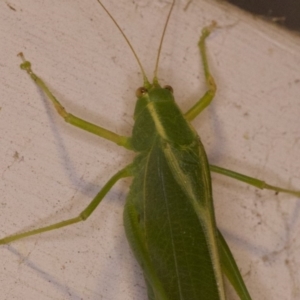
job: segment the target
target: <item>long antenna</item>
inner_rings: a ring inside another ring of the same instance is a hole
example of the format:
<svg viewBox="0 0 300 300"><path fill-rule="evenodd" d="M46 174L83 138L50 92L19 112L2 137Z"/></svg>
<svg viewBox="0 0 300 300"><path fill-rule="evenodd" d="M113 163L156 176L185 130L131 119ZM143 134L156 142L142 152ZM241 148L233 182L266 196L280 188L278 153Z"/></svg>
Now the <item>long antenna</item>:
<svg viewBox="0 0 300 300"><path fill-rule="evenodd" d="M172 4L167 17L163 31L160 42L157 56L156 61L154 75L154 79L152 80L156 83L158 82L157 75L159 62L160 56L161 51L164 38L165 34L168 24L170 18L175 2L175 0L173 0Z"/></svg>
<svg viewBox="0 0 300 300"><path fill-rule="evenodd" d="M126 41L130 48L137 61L142 73L145 87L146 86L149 86L150 84L143 67L139 58L137 54L134 49L129 40L119 25L107 9L102 3L100 0L97 0L104 10L114 23Z"/></svg>

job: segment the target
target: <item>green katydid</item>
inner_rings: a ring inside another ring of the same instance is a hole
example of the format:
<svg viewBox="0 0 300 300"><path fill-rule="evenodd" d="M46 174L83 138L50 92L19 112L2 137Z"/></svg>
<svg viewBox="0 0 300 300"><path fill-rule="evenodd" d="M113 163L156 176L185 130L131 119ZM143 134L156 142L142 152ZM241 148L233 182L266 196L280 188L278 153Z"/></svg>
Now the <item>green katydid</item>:
<svg viewBox="0 0 300 300"><path fill-rule="evenodd" d="M70 123L139 153L134 162L123 169L111 178L97 196L80 216L63 222L0 240L1 245L31 235L58 228L86 219L93 211L117 180L124 177L133 177L133 183L124 209L125 226L128 238L135 254L143 269L150 299L225 299L222 276L224 272L235 288L241 299L251 299L225 241L220 233L216 229L213 210L209 169L238 179L261 188L268 188L278 191L293 192L268 185L260 181L214 166L209 166L207 162L205 152L195 132L188 124L212 101L215 91L215 85L208 68L204 43L212 28L208 27L204 31L199 43L209 90L190 110L183 115L174 102L171 87L161 88L156 77L158 62L158 58L153 83L149 82L144 73L144 86L137 91L138 98L135 113L135 122L132 138L123 137L68 114L48 89L42 80L33 73L29 62L25 61L22 66L52 101L59 113Z"/></svg>

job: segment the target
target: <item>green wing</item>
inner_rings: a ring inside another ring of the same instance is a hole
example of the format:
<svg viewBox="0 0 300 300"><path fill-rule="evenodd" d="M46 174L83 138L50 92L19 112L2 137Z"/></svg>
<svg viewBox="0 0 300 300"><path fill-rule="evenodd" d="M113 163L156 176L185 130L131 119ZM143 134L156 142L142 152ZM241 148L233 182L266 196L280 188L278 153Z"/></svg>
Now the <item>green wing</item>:
<svg viewBox="0 0 300 300"><path fill-rule="evenodd" d="M139 155L135 164L139 166L134 178L124 211L124 220L127 237L136 256L143 269L146 282L148 286L149 299L158 300L202 300L216 300L225 299L216 238L216 229L212 206L210 175L207 166L206 157L203 155L200 142L196 142L192 145L183 149L178 149L162 142L158 137L149 152Z"/></svg>

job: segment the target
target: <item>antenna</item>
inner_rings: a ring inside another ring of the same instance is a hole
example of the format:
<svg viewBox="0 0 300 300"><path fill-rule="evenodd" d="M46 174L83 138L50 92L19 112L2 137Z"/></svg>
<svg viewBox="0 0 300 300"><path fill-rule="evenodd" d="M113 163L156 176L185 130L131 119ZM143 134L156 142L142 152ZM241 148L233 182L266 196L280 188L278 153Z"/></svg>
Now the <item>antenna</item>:
<svg viewBox="0 0 300 300"><path fill-rule="evenodd" d="M157 75L159 62L160 56L161 51L163 42L165 35L166 30L168 25L171 14L175 3L175 0L173 0L172 4L167 17L164 27L160 42L157 56L156 61L154 73L154 77L153 81L156 83L158 82Z"/></svg>
<svg viewBox="0 0 300 300"><path fill-rule="evenodd" d="M114 23L126 41L130 48L132 52L135 57L140 68L143 76L144 84L145 86L149 86L150 84L148 79L145 73L144 69L138 56L134 49L129 40L117 22L110 13L100 0L97 0L104 10Z"/></svg>

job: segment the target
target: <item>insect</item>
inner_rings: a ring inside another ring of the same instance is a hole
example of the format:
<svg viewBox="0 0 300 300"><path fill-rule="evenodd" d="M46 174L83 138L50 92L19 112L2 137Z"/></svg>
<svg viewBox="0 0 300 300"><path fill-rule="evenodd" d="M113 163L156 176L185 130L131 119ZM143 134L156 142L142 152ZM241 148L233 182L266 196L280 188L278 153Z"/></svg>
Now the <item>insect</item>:
<svg viewBox="0 0 300 300"><path fill-rule="evenodd" d="M136 110L136 122L132 140L121 137L103 129L83 122L79 119L80 124L90 126L91 130L98 131L99 135L106 137L128 148L133 148L132 143L136 143L134 150L142 150L143 155L139 155L133 164L124 169L109 181L102 191L101 197L110 188L114 181L122 177L131 176L135 178L127 201L125 212L127 220L127 233L135 236L131 242L133 248L139 246L140 240L151 246L150 255L156 256L156 251L164 251L156 247L156 242L164 247L166 243L159 241L159 236L154 236L160 231L166 217L167 208L159 206L159 200L164 199L170 201L174 200L195 199L203 200L211 198L204 193L210 194L209 173L204 151L201 146L193 130L191 130L185 121L190 121L196 117L204 107L197 105L185 113L183 117L173 105L173 99L171 87L160 89L155 79L153 84L145 80L144 87L138 90L138 99L139 106ZM208 296L201 294L207 289L210 299L224 299L220 273L217 242L221 241L224 253L230 254L221 236L215 231L213 213L210 201L205 206L204 215L208 215L208 221L204 219L201 224L195 226L189 222L200 208L187 206L173 211L178 217L170 223L178 236L177 226L187 226L187 230L182 229L178 239L169 238L168 242L179 242L180 236L184 239L186 234L195 230L197 236L202 226L210 233L207 237L203 236L206 254L201 257L200 251L195 251L195 256L204 258L201 267L205 267L208 273L217 273L212 276L215 280L203 280L203 276L193 276L194 281L201 280L199 287L201 286L194 299L208 299ZM157 261L162 260L162 262L169 260L164 258L163 254L159 254L157 258L150 259L149 265L145 265L148 261L146 256L138 259L144 264L146 276L149 286L149 299L179 299L179 292L185 293L189 299L193 299L189 294L194 289L190 287L187 291L178 292L179 284L176 289L172 283L158 281L155 272L166 273L171 272L165 280L171 280L176 271L170 272L163 269L151 270L157 267ZM159 190L159 195L151 195L149 206L143 209L138 201L144 198L144 194L139 194L144 185L139 180L147 175L145 168L149 166L161 171L150 178L148 190L152 193L157 192L157 186L172 187L170 191ZM242 283L236 284L241 279L238 271L234 265L232 270L227 266L227 272L238 278L233 278L242 299L250 299ZM215 87L207 66L206 77L211 89L201 103L207 105L212 98ZM24 62L23 67L51 98L52 96L42 82L32 71L28 62ZM147 103L149 93L160 92L158 106ZM201 39L202 53L206 62L204 47L205 38L211 30L207 27ZM200 192L196 192L203 197L192 197L193 189L198 189L207 180L208 184ZM46 229L54 229L77 221L79 219L72 219L66 222ZM163 109L163 104L172 104L163 114L159 115L158 110ZM141 248L135 248L136 256L145 255L145 250ZM12 238L3 239L1 243L6 243L14 239L24 237L19 235ZM52 98L61 115L65 113L60 105ZM189 178L189 172L193 172L193 166L202 168L196 170L196 174ZM147 224L149 216L148 208L153 219L153 224ZM166 267L176 269L176 264L174 260ZM192 249L192 244L185 240L182 244ZM142 224L146 224L144 228L151 231L148 235L141 228ZM96 207L94 202L86 212L89 213ZM169 117L171 107L175 111L172 118ZM162 211L162 215L154 213L159 207ZM191 249L177 248L184 253ZM147 121L146 126L137 124L143 121ZM172 132L177 137L175 142L171 136ZM164 198L171 193L174 199ZM151 164L145 163L146 158L151 159ZM224 170L212 167L213 170L223 172ZM191 282L177 279L184 284ZM197 184L193 184L193 178L197 178ZM46 230L39 229L35 233L39 233ZM170 125L170 133L165 127ZM184 215L185 209L189 210L188 214ZM233 263L232 258L227 258L229 262ZM153 137L153 132L157 132L157 136ZM181 171L183 167L187 168L185 172ZM195 258L190 264L196 264ZM152 147L153 152L149 152L149 147ZM173 202L172 207L176 206L177 202ZM140 116L146 110L147 114ZM235 175L232 171L228 175ZM210 250L214 254L208 255ZM183 193L188 195L177 196ZM186 276L183 272L179 275ZM247 182L250 178L244 178ZM152 200L158 202L152 204ZM188 268L188 264L182 266ZM178 190L175 194L173 189ZM189 138L188 143L184 141ZM78 121L75 117L73 121ZM179 140L177 149L177 139ZM173 292L178 294L168 294ZM162 107L159 106L161 101ZM176 223L180 221L184 223ZM146 156L145 151L148 151Z"/></svg>

